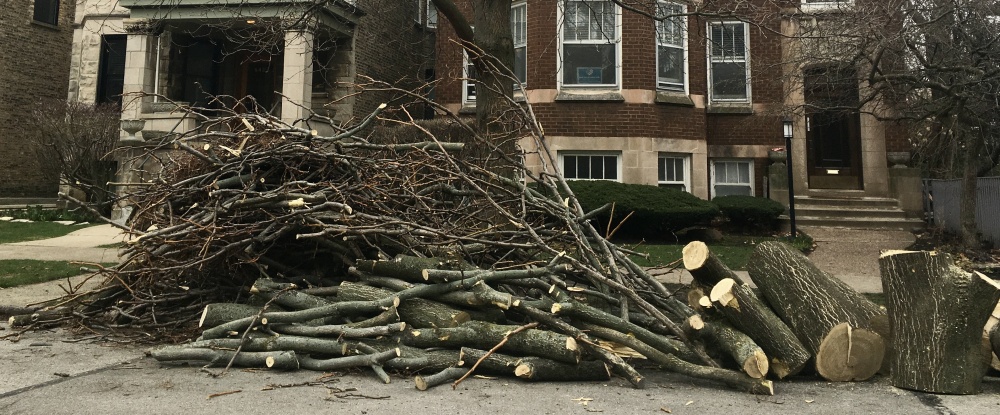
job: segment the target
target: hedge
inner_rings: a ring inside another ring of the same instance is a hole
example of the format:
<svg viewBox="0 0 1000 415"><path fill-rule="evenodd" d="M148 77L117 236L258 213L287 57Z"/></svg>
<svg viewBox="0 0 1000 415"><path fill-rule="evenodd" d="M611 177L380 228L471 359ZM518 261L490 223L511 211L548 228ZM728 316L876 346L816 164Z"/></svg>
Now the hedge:
<svg viewBox="0 0 1000 415"><path fill-rule="evenodd" d="M709 225L721 213L714 204L682 191L654 186L634 184L626 184L609 181L577 181L568 181L571 188L585 211L591 211L609 203L614 203L614 218L609 218L610 209L597 217L599 229L607 229L607 222L611 219L613 230L629 212L633 212L627 221L623 223L616 235L656 239L660 239L671 236L673 232L693 226Z"/></svg>
<svg viewBox="0 0 1000 415"><path fill-rule="evenodd" d="M777 226L779 217L786 209L781 203L767 198L748 196L733 196L722 196L712 199L712 203L718 207L730 225L746 228L762 228L771 229Z"/></svg>

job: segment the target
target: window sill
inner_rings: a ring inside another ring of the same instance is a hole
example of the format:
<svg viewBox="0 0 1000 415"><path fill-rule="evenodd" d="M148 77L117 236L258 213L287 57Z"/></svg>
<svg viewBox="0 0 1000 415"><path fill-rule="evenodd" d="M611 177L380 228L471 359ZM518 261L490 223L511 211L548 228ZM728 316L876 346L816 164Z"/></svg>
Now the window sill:
<svg viewBox="0 0 1000 415"><path fill-rule="evenodd" d="M460 109L458 114L463 115L476 114L476 104L475 102L472 102L468 103L464 103Z"/></svg>
<svg viewBox="0 0 1000 415"><path fill-rule="evenodd" d="M55 25L43 22L32 20L31 19L30 24L33 25L52 30L56 30L56 31L60 30L59 26L57 24Z"/></svg>
<svg viewBox="0 0 1000 415"><path fill-rule="evenodd" d="M558 92L554 100L557 102L589 102L597 101L612 102L624 102L625 98L620 91L596 90L591 90L569 91L563 90Z"/></svg>
<svg viewBox="0 0 1000 415"><path fill-rule="evenodd" d="M665 91L656 91L656 94L654 102L658 104L676 105L679 106L694 107L695 105L690 96L681 92Z"/></svg>
<svg viewBox="0 0 1000 415"><path fill-rule="evenodd" d="M754 113L753 108L751 103L711 103L706 110L707 113L712 114L726 114L747 115L751 115Z"/></svg>

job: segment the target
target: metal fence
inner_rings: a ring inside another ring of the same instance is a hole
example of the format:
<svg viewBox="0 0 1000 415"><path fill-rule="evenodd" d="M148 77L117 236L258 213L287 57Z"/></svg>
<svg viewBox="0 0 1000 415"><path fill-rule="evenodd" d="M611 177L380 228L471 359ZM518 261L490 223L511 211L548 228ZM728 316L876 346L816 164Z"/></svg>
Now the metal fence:
<svg viewBox="0 0 1000 415"><path fill-rule="evenodd" d="M924 180L924 189L925 211L931 224L942 227L953 232L958 232L960 225L960 219L959 214L962 195L961 180ZM985 177L978 179L977 189L976 221L979 232L996 246L1000 246L1000 177Z"/></svg>

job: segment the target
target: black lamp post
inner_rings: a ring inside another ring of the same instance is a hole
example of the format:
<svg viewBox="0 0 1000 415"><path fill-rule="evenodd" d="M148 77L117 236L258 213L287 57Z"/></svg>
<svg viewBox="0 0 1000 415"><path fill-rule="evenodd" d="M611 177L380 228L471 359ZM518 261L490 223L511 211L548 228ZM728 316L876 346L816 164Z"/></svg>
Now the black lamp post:
<svg viewBox="0 0 1000 415"><path fill-rule="evenodd" d="M791 118L786 117L782 120L783 134L785 140L786 160L788 187L789 207L788 207L790 222L791 238L796 238L795 214L794 205L794 186L792 160L792 149L793 127L793 123Z"/></svg>

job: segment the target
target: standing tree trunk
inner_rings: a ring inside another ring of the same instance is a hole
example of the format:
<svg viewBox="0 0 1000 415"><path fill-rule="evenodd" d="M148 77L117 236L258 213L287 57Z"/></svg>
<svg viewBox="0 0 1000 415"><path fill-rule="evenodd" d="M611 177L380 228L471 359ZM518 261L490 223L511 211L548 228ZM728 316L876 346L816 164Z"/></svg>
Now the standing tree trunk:
<svg viewBox="0 0 1000 415"><path fill-rule="evenodd" d="M968 249L979 249L981 245L976 220L977 190L980 154L982 140L971 134L966 133L961 136L965 143L965 153L963 158L962 195L960 203L960 235L963 246Z"/></svg>
<svg viewBox="0 0 1000 415"><path fill-rule="evenodd" d="M979 273L968 273L955 266L949 254L942 253L905 251L889 251L882 254L880 261L881 274L892 336L890 352L891 381L894 386L933 393L966 394L978 394L987 368L986 355L983 350L982 331L994 307L1000 299L1000 284Z"/></svg>

